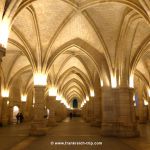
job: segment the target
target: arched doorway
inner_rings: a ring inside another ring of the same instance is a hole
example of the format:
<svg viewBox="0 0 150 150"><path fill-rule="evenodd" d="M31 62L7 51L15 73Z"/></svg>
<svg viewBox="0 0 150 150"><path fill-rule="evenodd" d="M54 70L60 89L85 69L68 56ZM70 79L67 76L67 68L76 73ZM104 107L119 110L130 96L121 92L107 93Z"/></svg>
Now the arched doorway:
<svg viewBox="0 0 150 150"><path fill-rule="evenodd" d="M75 97L75 99L73 99L72 104L73 108L78 108L78 101Z"/></svg>
<svg viewBox="0 0 150 150"><path fill-rule="evenodd" d="M16 116L19 112L19 107L18 106L14 106L13 109L13 122L16 122Z"/></svg>

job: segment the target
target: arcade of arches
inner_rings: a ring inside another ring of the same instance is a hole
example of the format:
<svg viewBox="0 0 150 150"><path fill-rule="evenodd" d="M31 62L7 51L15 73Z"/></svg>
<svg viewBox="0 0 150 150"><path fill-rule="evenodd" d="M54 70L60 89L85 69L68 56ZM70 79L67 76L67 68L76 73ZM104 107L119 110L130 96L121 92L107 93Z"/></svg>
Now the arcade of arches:
<svg viewBox="0 0 150 150"><path fill-rule="evenodd" d="M102 136L129 137L139 136L139 132L137 126L141 123L148 123L150 119L150 40L150 0L54 0L0 0L0 57L1 61L0 76L1 89L0 108L0 122L2 126L7 126L14 122L16 110L23 113L25 122L31 122L29 135L46 135L48 126L54 126L68 116L71 111L75 112L92 125L100 128Z"/></svg>

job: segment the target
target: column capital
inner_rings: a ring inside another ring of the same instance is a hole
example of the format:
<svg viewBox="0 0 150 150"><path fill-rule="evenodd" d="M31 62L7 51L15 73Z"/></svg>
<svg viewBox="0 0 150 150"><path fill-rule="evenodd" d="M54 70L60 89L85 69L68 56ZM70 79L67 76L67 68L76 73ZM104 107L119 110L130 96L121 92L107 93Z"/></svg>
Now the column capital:
<svg viewBox="0 0 150 150"><path fill-rule="evenodd" d="M9 97L2 97L2 100L7 101L9 100Z"/></svg>
<svg viewBox="0 0 150 150"><path fill-rule="evenodd" d="M46 88L46 86L44 85L34 85L34 88Z"/></svg>

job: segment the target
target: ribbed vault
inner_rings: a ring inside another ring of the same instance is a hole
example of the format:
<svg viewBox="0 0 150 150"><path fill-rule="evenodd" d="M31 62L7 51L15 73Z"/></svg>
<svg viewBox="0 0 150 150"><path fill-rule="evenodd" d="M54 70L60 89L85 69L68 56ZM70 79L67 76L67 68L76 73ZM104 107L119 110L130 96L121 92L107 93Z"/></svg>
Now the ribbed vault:
<svg viewBox="0 0 150 150"><path fill-rule="evenodd" d="M9 25L10 32L7 47L7 51L2 63L2 75L3 87L10 88L15 87L22 90L20 93L26 93L33 88L33 76L35 72L40 71L46 73L48 76L48 82L47 89L50 87L56 87L59 93L63 95L69 103L73 98L77 98L81 103L90 93L94 88L94 80L97 75L104 86L110 86L114 77L116 77L117 85L121 84L125 84L129 85L131 75L135 76L135 87L138 87L137 78L144 84L143 89L150 89L150 52L149 48L150 24L150 7L148 4L149 0L99 0L55 0L55 2L52 0L14 0L8 1L4 0L0 2L0 24L7 22ZM19 84L14 85L18 80ZM125 83L121 80L126 79ZM100 82L98 86L102 86Z"/></svg>

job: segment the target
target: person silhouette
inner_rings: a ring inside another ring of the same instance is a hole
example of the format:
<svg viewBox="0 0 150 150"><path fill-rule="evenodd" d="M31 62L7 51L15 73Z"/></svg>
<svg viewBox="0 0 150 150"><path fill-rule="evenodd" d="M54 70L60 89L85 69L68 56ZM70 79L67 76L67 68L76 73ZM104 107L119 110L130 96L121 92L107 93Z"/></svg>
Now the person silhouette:
<svg viewBox="0 0 150 150"><path fill-rule="evenodd" d="M20 113L17 113L16 117L17 123L18 124L20 120Z"/></svg>
<svg viewBox="0 0 150 150"><path fill-rule="evenodd" d="M71 120L73 116L72 112L71 111L69 115L70 117Z"/></svg>
<svg viewBox="0 0 150 150"><path fill-rule="evenodd" d="M20 113L20 123L22 123L24 118L22 113Z"/></svg>

